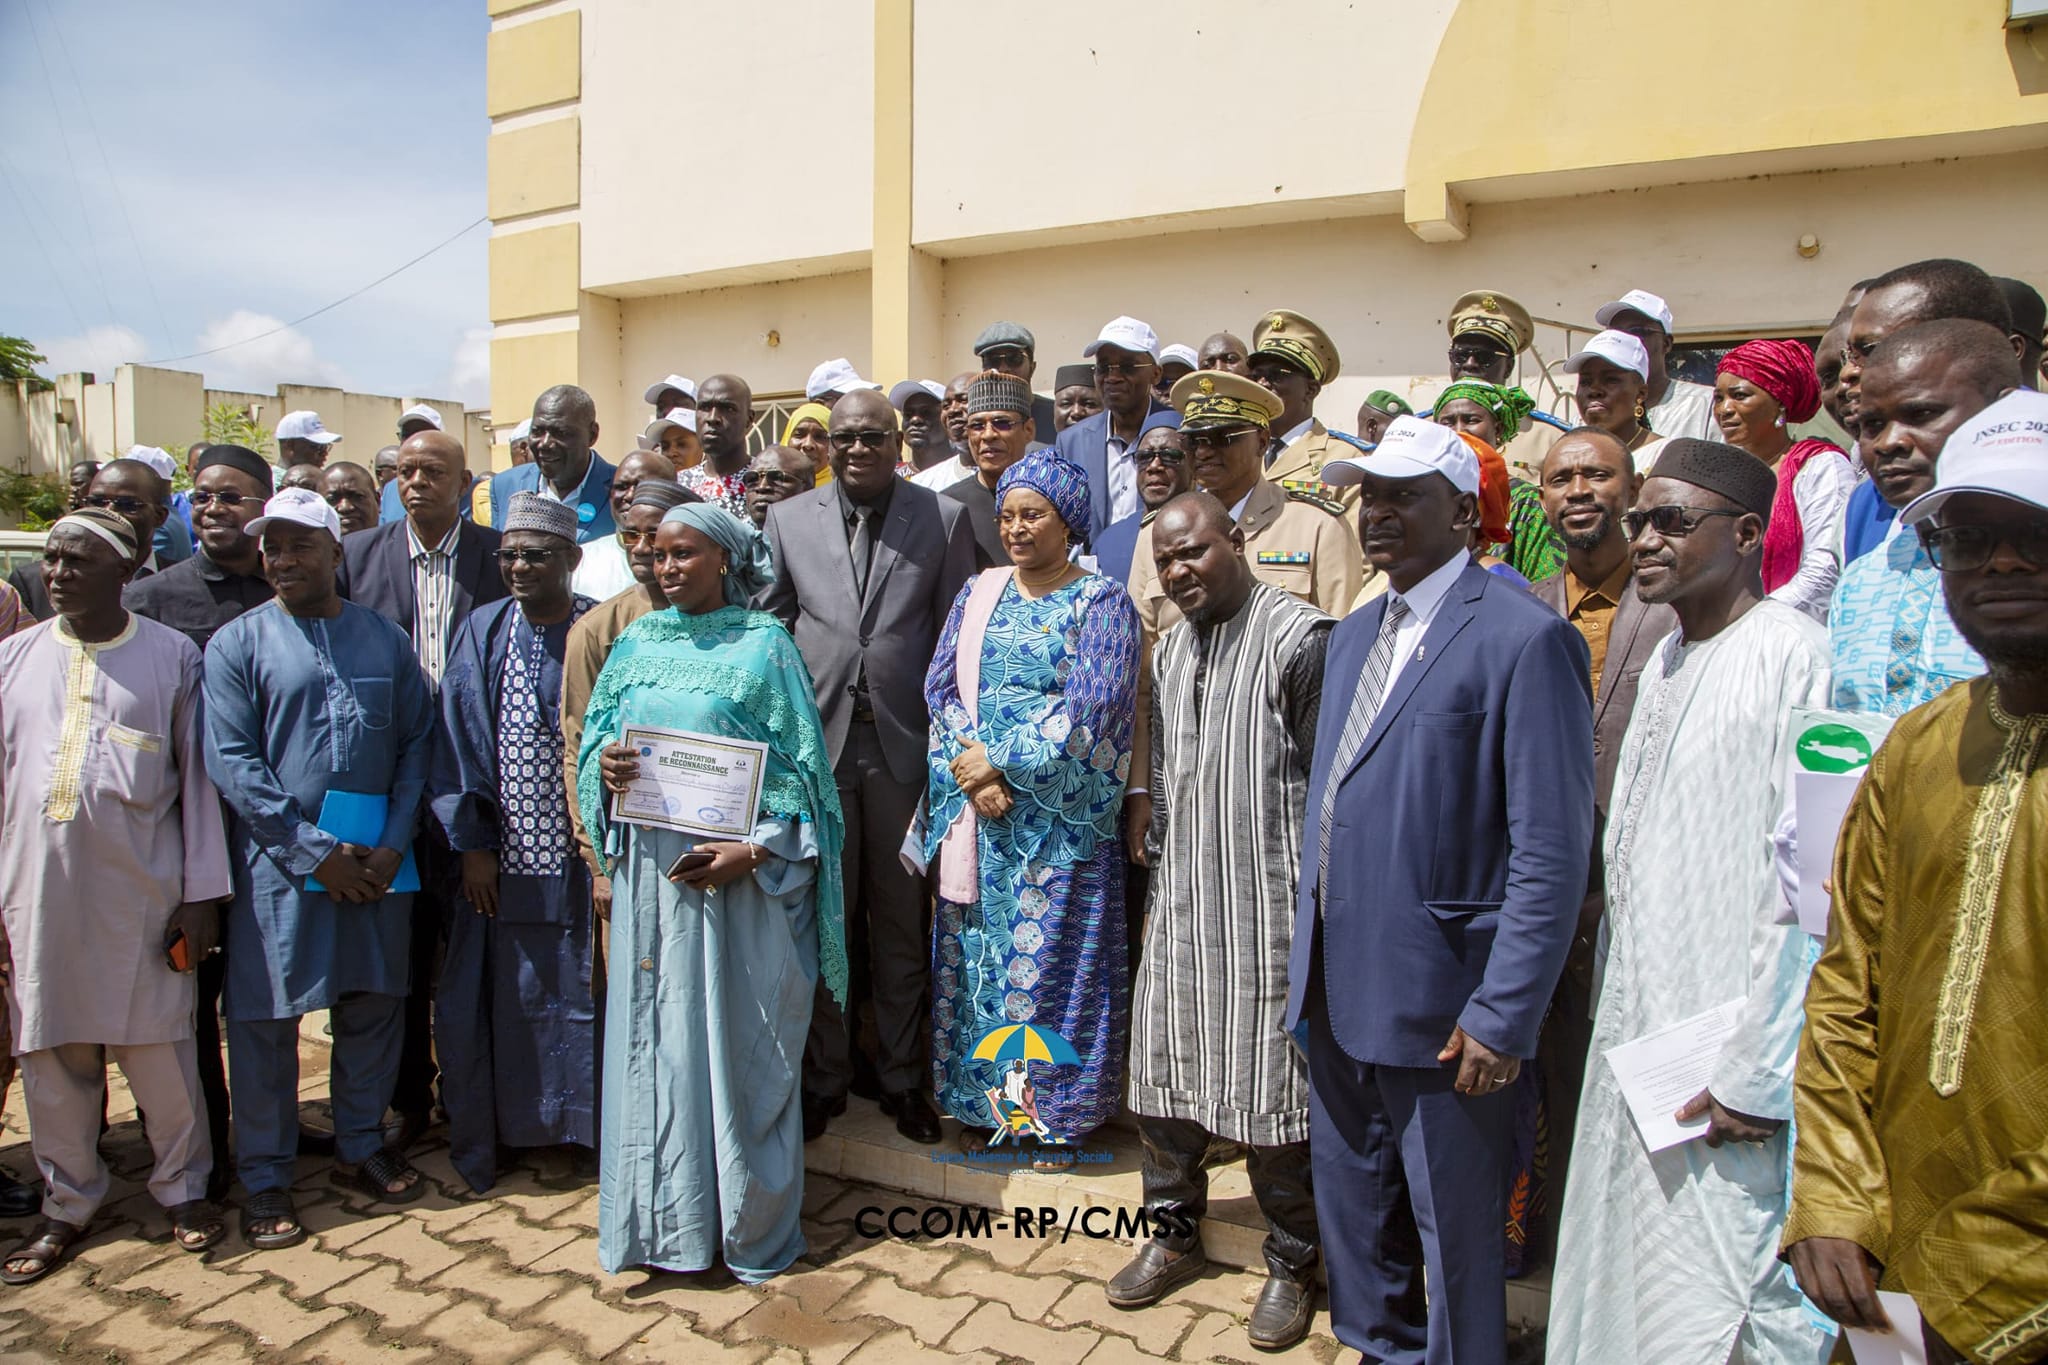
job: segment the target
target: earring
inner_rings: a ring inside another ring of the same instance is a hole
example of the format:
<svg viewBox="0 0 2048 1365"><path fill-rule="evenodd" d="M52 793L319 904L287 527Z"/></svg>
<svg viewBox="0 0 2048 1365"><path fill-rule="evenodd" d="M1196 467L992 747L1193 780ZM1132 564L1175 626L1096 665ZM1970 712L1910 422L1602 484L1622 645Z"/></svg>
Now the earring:
<svg viewBox="0 0 2048 1365"><path fill-rule="evenodd" d="M730 572L729 564L725 566L722 566L720 572L721 576L728 576Z"/></svg>
<svg viewBox="0 0 2048 1365"><path fill-rule="evenodd" d="M1639 397L1636 403L1634 413L1635 419L1640 423L1645 419L1647 414L1646 407L1641 397Z"/></svg>
<svg viewBox="0 0 2048 1365"><path fill-rule="evenodd" d="M1776 427L1781 428L1785 427L1786 423L1782 413L1775 418L1775 423Z"/></svg>

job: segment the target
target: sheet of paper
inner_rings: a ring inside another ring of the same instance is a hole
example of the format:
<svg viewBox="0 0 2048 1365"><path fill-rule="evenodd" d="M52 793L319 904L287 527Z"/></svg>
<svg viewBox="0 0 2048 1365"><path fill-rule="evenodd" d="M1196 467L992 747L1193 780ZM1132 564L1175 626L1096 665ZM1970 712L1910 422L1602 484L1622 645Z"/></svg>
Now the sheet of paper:
<svg viewBox="0 0 2048 1365"><path fill-rule="evenodd" d="M624 793L614 795L612 816L624 822L671 829L711 839L744 837L753 829L759 809L768 749L766 743L653 727L627 727L621 741L639 755L639 775Z"/></svg>
<svg viewBox="0 0 2048 1365"><path fill-rule="evenodd" d="M1880 1290L1879 1297L1894 1330L1889 1333L1876 1333L1854 1328L1844 1328L1857 1365L1925 1365L1926 1359L1920 1316L1911 1295Z"/></svg>
<svg viewBox="0 0 2048 1365"><path fill-rule="evenodd" d="M1845 817L1865 772L1860 769L1837 773L1801 771L1794 774L1794 793L1798 833L1799 885L1798 915L1801 928L1814 937L1826 937L1830 898L1825 886L1832 876L1835 849Z"/></svg>
<svg viewBox="0 0 2048 1365"><path fill-rule="evenodd" d="M1709 1125L1706 1116L1683 1125L1674 1117L1679 1108L1707 1087L1725 1040L1734 1030L1744 1001L1736 1000L1608 1050L1605 1055L1648 1151L1660 1151L1702 1135Z"/></svg>

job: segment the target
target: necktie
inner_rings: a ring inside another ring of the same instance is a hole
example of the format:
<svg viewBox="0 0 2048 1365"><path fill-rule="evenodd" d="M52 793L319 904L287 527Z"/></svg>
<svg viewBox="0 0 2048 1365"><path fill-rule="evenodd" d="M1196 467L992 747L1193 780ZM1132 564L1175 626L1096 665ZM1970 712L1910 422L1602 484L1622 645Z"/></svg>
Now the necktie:
<svg viewBox="0 0 2048 1365"><path fill-rule="evenodd" d="M857 597L864 601L868 578L871 553L870 508L858 505L855 509L855 525L850 548Z"/></svg>
<svg viewBox="0 0 2048 1365"><path fill-rule="evenodd" d="M1319 899L1328 873L1329 843L1336 793L1344 775L1372 727L1382 703L1394 655L1396 634L1412 613L1404 600L1390 595L1382 626L1364 665L1335 750L1334 760L1326 777L1319 818L1317 895Z"/></svg>

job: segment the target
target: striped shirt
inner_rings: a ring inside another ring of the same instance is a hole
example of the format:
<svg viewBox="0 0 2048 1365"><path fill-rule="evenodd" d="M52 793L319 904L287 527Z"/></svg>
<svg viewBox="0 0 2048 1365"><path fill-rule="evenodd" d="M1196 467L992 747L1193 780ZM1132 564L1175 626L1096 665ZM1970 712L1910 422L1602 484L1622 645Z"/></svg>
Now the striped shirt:
<svg viewBox="0 0 2048 1365"><path fill-rule="evenodd" d="M413 641L423 670L437 689L445 669L453 622L455 557L461 523L457 520L436 545L429 547L422 542L409 518L406 531L414 579Z"/></svg>

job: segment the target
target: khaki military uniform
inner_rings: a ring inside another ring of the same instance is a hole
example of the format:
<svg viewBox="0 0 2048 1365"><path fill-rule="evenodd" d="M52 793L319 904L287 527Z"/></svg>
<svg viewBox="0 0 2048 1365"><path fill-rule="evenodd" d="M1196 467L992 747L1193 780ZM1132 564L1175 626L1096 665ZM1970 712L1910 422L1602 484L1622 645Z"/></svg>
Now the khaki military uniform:
<svg viewBox="0 0 2048 1365"><path fill-rule="evenodd" d="M1320 478L1322 467L1329 460L1357 452L1357 448L1335 439L1321 420L1314 420L1308 433L1285 447L1266 470L1265 477L1286 492L1300 492L1340 506L1347 518L1355 514L1360 492L1356 486L1338 487L1323 483Z"/></svg>

